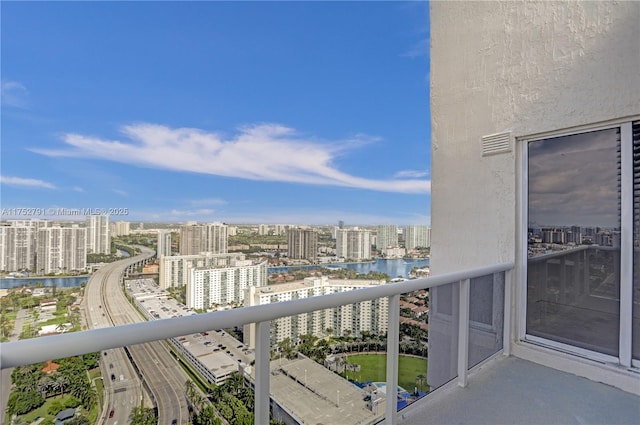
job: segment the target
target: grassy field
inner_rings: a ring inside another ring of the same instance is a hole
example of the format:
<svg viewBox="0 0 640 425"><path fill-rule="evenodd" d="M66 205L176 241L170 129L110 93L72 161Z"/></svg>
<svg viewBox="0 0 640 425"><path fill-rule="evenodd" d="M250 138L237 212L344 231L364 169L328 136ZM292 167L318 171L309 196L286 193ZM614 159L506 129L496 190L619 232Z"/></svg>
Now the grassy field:
<svg viewBox="0 0 640 425"><path fill-rule="evenodd" d="M360 372L348 372L348 378L362 382L367 381L382 382L386 381L386 354L359 354L347 356L347 361L352 364L356 364L360 365ZM401 355L399 358L399 375L398 384L406 390L412 392L416 386L422 391L429 390L426 384L427 364L428 359ZM425 376L425 381L422 385L418 386L416 377L421 374Z"/></svg>

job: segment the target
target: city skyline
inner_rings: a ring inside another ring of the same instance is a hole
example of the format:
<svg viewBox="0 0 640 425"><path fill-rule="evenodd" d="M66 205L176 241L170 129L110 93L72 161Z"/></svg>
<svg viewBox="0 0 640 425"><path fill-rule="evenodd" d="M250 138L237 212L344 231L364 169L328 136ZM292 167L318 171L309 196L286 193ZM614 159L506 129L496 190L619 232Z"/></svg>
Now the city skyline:
<svg viewBox="0 0 640 425"><path fill-rule="evenodd" d="M75 217L45 215L50 208L128 209L125 215L111 215L111 221L152 222L189 222L329 224L342 220L351 225L430 225L429 31L427 3L128 3L3 3L2 152L2 208L39 208L45 214L6 216L1 219L45 218L64 221Z"/></svg>

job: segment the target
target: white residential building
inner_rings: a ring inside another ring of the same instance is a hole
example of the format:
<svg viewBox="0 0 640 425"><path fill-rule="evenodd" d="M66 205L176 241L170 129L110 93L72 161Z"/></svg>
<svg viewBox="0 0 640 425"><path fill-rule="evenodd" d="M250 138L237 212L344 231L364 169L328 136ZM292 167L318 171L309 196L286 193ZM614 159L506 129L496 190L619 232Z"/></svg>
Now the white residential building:
<svg viewBox="0 0 640 425"><path fill-rule="evenodd" d="M87 254L86 241L87 229L74 225L71 227L66 227L56 226L39 228L37 235L37 255L36 272L40 274L77 272L86 270L86 258Z"/></svg>
<svg viewBox="0 0 640 425"><path fill-rule="evenodd" d="M196 268L206 268L230 266L234 266L237 262L241 262L245 260L244 254L237 253L225 254L204 253L196 254L197 255L187 255L161 256L159 259L159 286L163 289L178 287L187 285L190 274L190 270Z"/></svg>
<svg viewBox="0 0 640 425"><path fill-rule="evenodd" d="M111 238L109 222L109 215L92 215L86 217L86 224L87 234L86 239L87 253L100 254L110 254L111 244Z"/></svg>
<svg viewBox="0 0 640 425"><path fill-rule="evenodd" d="M404 248L399 247L395 246L397 247L388 247L380 250L381 255L387 258L401 258L405 256L406 254L406 249Z"/></svg>
<svg viewBox="0 0 640 425"><path fill-rule="evenodd" d="M158 230L157 239L157 257L159 258L163 256L171 256L172 252L172 233L167 230Z"/></svg>
<svg viewBox="0 0 640 425"><path fill-rule="evenodd" d="M131 233L130 226L130 222L124 221L120 221L112 223L113 235L116 236L126 236L130 234Z"/></svg>
<svg viewBox="0 0 640 425"><path fill-rule="evenodd" d="M424 247L422 248L430 247L430 242L431 228L427 226L421 225L411 225L404 228L404 232L405 248L408 250L412 250L419 247Z"/></svg>
<svg viewBox="0 0 640 425"><path fill-rule="evenodd" d="M370 259L371 257L371 233L369 230L345 229L337 229L336 248L336 256L342 258L349 260L357 260L355 261Z"/></svg>
<svg viewBox="0 0 640 425"><path fill-rule="evenodd" d="M272 322L271 342L272 346L289 337L295 343L301 335L310 334L320 338L332 334L338 336L359 336L364 330L373 334L383 334L387 331L388 317L388 298L382 298L358 303L281 318ZM301 282L295 282L272 285L265 287L250 287L244 299L244 306L262 305L342 292L386 284L384 280L330 280L324 276L306 278ZM255 347L255 325L245 325L245 343L251 347Z"/></svg>
<svg viewBox="0 0 640 425"><path fill-rule="evenodd" d="M256 262L249 260L236 260L233 266L194 268L190 270L186 294L187 307L198 309L207 309L213 306L226 306L243 302L245 295L244 290L250 287L267 286L267 262Z"/></svg>
<svg viewBox="0 0 640 425"><path fill-rule="evenodd" d="M376 248L381 251L389 247L395 247L399 246L398 239L398 227L395 225L381 225L377 226L376 239Z"/></svg>
<svg viewBox="0 0 640 425"><path fill-rule="evenodd" d="M274 234L277 235L281 235L285 234L290 226L289 225L277 224L274 227Z"/></svg>
<svg viewBox="0 0 640 425"><path fill-rule="evenodd" d="M41 228L47 227L53 224L47 220L32 219L34 220L11 220L4 222L0 225L0 270L11 271L36 271L37 232Z"/></svg>
<svg viewBox="0 0 640 425"><path fill-rule="evenodd" d="M18 226L4 225L0 227L0 270L9 271L34 270L35 266L35 254L34 229L30 226Z"/></svg>

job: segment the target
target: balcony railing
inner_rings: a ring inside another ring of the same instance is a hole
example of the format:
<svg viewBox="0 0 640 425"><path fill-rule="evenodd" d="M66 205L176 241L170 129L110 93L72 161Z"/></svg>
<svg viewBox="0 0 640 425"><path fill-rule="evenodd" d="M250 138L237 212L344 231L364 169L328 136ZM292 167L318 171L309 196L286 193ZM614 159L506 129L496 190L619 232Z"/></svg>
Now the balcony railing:
<svg viewBox="0 0 640 425"><path fill-rule="evenodd" d="M168 319L158 320L47 337L3 343L0 352L0 369L8 368L109 349L176 337L189 334L250 324L256 324L255 371L255 425L269 423L270 405L270 322L278 318L387 297L389 302L388 315L386 388L397 388L398 380L400 295L419 290L448 286L455 287L455 294L451 298L457 314L457 349L453 355L459 386L466 386L469 363L470 330L475 325L470 318L470 286L475 286L474 279L504 272L504 310L500 309L503 317L509 317L512 272L513 264L504 263L495 265L363 289L297 300ZM396 424L397 404L396 397L387 396L385 408L385 423ZM502 320L501 335L510 335L510 320ZM509 337L501 341L502 352L509 353Z"/></svg>

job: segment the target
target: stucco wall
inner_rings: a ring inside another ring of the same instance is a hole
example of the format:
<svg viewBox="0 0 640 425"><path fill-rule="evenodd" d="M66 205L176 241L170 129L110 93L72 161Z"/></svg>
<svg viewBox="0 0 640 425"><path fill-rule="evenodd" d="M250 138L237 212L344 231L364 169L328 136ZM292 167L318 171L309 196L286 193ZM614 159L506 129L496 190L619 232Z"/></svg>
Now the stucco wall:
<svg viewBox="0 0 640 425"><path fill-rule="evenodd" d="M516 168L515 147L512 153L481 157L481 136L510 130L517 137L605 121L640 113L640 2L470 2L431 1L431 14L432 199L431 204L432 242L431 267L434 274L515 260L516 192Z"/></svg>

